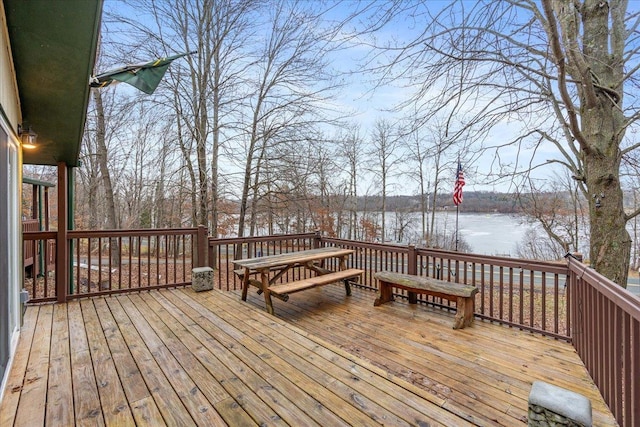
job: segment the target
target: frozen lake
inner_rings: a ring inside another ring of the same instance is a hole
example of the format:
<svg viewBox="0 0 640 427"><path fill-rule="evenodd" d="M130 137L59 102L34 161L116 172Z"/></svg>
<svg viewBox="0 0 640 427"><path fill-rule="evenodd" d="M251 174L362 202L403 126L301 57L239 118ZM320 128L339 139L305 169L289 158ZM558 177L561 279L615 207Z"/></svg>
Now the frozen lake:
<svg viewBox="0 0 640 427"><path fill-rule="evenodd" d="M489 255L505 255L516 256L516 245L521 242L527 230L535 227L533 225L525 223L522 218L517 216L504 214L489 214L461 213L459 216L459 237L469 243L473 253ZM453 213L448 220L455 228L455 213Z"/></svg>
<svg viewBox="0 0 640 427"><path fill-rule="evenodd" d="M525 222L522 216L496 213L489 214L485 213L460 213L458 224L459 239L467 242L471 247L473 253L488 255L497 255L516 256L517 244L521 243L526 231L536 227ZM455 211L437 211L436 216L436 232L450 235L454 232L456 224L456 216ZM414 244L420 241L420 228L421 217L419 213L411 214L407 230L402 243L410 242ZM387 211L386 220L386 226L387 241L394 241L394 231L397 227L395 214Z"/></svg>

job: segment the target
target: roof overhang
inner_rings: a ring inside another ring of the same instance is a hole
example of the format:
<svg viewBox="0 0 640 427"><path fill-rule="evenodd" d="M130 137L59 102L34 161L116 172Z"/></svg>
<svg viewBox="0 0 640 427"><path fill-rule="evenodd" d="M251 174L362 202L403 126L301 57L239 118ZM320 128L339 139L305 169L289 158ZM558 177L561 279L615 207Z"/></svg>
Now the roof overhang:
<svg viewBox="0 0 640 427"><path fill-rule="evenodd" d="M22 121L38 134L36 150L23 152L24 164L55 165L62 161L71 166L77 166L86 116L89 94L89 78L92 73L96 55L102 10L102 0L68 0L62 1L40 0L4 0L6 17L21 106Z"/></svg>

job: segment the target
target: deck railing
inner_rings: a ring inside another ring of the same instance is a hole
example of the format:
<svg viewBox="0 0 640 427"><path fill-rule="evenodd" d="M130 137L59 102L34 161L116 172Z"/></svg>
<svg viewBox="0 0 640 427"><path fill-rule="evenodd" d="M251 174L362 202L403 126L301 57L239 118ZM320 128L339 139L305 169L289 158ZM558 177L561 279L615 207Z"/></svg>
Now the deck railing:
<svg viewBox="0 0 640 427"><path fill-rule="evenodd" d="M372 290L378 289L373 273L383 270L413 274L473 285L479 288L476 301L476 317L572 342L618 421L622 427L640 425L640 393L640 299L605 278L575 259L557 263L467 254L442 250L354 241L323 237L316 233L223 239L206 237L206 229L201 227L186 229L107 231L69 231L63 249L57 245L58 232L24 232L25 247L41 241L44 248L53 248L56 257L62 256L65 262L57 262L55 272L48 265L38 277L24 280L33 302L58 301L89 296L185 285L190 284L192 267L207 264L214 268L216 287L226 290L240 289L242 283L233 272L235 259L261 256L328 246L335 246L353 249L355 253L348 259L348 266L366 270L359 287ZM421 302L450 310L450 301L422 296ZM280 279L286 281L305 273L291 272ZM61 265L69 276L59 274Z"/></svg>
<svg viewBox="0 0 640 427"><path fill-rule="evenodd" d="M571 315L573 322L571 338L574 346L619 424L624 427L640 426L640 354L640 299L574 258L569 257L568 264L570 272L572 294Z"/></svg>
<svg viewBox="0 0 640 427"><path fill-rule="evenodd" d="M191 284L191 271L194 266L206 265L206 229L202 227L179 229L79 231L71 231L67 232L66 248L59 247L57 243L57 231L24 233L25 247L47 242L45 256L54 255L65 260L57 265L46 264L40 274L25 278L24 288L28 291L32 302L61 301L82 297L186 285Z"/></svg>
<svg viewBox="0 0 640 427"><path fill-rule="evenodd" d="M238 238L232 239L209 239L209 265L216 269L217 285L220 289L240 289L240 280L233 273L233 259L288 252L322 246L336 246L354 249L354 254L349 259L348 266L366 271L360 286L376 291L375 272L383 270L426 276L477 286L480 291L477 298L476 313L481 318L567 340L570 335L570 323L566 293L567 276L569 272L566 263L538 262L499 257L481 256L449 251L355 241L323 237L314 233L307 234ZM440 307L450 308L451 303L437 298L420 296L421 300ZM281 280L291 280L285 275Z"/></svg>
<svg viewBox="0 0 640 427"><path fill-rule="evenodd" d="M55 241L48 241L46 245L44 241L30 240L25 240L23 247L25 272L29 277L40 276L44 273L45 269L52 269L55 262ZM40 222L36 219L22 220L22 226L23 232L35 232L40 231Z"/></svg>

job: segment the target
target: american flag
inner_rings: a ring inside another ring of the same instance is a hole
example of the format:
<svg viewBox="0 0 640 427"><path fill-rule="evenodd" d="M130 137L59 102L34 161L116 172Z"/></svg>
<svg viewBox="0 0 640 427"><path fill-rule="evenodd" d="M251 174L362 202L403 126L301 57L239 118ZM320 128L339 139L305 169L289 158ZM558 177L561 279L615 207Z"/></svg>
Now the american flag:
<svg viewBox="0 0 640 427"><path fill-rule="evenodd" d="M463 196L462 189L465 184L464 175L461 164L459 161L457 171L453 194L453 201L456 206L460 205L463 200Z"/></svg>

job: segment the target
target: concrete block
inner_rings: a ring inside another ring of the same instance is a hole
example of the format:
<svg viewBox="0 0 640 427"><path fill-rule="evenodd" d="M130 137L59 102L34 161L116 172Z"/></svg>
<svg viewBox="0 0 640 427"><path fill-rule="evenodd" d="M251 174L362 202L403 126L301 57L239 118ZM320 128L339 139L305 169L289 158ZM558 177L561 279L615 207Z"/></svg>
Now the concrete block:
<svg viewBox="0 0 640 427"><path fill-rule="evenodd" d="M192 289L198 292L206 291L213 289L214 282L214 278L213 269L210 267L199 267L192 269Z"/></svg>

